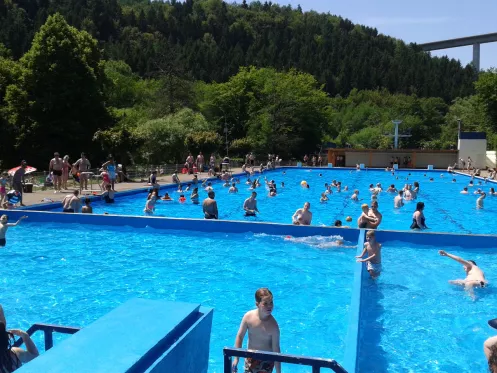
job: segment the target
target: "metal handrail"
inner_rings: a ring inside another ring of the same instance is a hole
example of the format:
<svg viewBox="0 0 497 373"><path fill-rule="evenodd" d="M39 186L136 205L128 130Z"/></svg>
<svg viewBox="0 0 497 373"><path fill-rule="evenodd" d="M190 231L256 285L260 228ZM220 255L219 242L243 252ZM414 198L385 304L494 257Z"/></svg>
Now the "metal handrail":
<svg viewBox="0 0 497 373"><path fill-rule="evenodd" d="M338 364L335 360L285 354L262 351L254 351L238 348L230 348L226 347L223 349L224 359L224 373L232 373L231 358L233 357L252 358L263 361L270 361L301 365L312 366L312 373L319 373L321 368L328 368L332 370L336 373L348 373L340 364Z"/></svg>
<svg viewBox="0 0 497 373"><path fill-rule="evenodd" d="M53 334L54 332L66 334L74 334L80 330L80 328L46 324L37 323L33 325L25 332L30 336L36 332L41 330L44 334L45 344L45 351L47 351L53 347ZM20 347L23 343L22 338L15 340L14 347Z"/></svg>

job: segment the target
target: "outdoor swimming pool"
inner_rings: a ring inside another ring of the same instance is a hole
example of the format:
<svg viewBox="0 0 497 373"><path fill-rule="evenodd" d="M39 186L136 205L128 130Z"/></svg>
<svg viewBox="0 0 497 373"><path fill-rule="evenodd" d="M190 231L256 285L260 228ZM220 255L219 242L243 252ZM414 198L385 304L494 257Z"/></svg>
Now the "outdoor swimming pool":
<svg viewBox="0 0 497 373"><path fill-rule="evenodd" d="M256 217L245 217L242 208L244 201L251 193L244 177L238 185L239 193L229 195L227 187L223 187L222 182L217 181L213 183L219 208L220 219L286 223L290 224L292 214L308 200L311 204L313 215L312 225L333 225L335 220L340 219L344 225L356 226L361 204L371 202L370 184L381 183L385 190L391 183L400 189L404 184L416 181L420 182L420 193L416 201L406 201L406 205L401 209L393 209L393 200L396 194L383 192L378 197L380 211L383 215L383 221L379 229L390 230L409 230L417 201L421 201L425 202L425 215L431 232L445 232L475 234L496 234L493 224L488 223L497 220L497 196L487 196L484 210L476 210L476 196L472 193L479 187L488 192L491 186L497 187L497 183L478 184L479 180L474 181L475 187L469 188L471 194L465 195L459 193L470 181L469 177L445 173L420 171L398 171L395 176L388 172L382 171L323 169L283 169L265 173L268 180L274 179L278 186L278 196L269 198L267 188L261 178L263 186L257 188L258 209L262 212ZM178 203L179 194L173 188L161 189L161 194L169 192L175 201L171 202L161 201L157 203L155 216L190 218L203 218L202 206L192 204L189 199L190 193L184 193L187 198L187 203ZM115 204L106 204L101 201L93 202L94 213L101 214L105 212L110 214L144 216L143 211L146 199L146 192L117 199ZM320 195L324 190L324 183L329 183L334 179L349 187L349 191L334 193L326 203L319 203ZM356 202L349 200L355 188L360 190L359 196L363 201ZM310 189L305 189L300 186L302 179L308 182ZM202 189L199 196L201 201L208 196ZM351 216L354 220L349 223L344 222L347 216ZM454 177L457 182L451 182ZM283 181L286 187L281 187Z"/></svg>
<svg viewBox="0 0 497 373"><path fill-rule="evenodd" d="M359 343L358 363L359 371L371 373L426 372L461 373L484 372L488 371L482 345L485 339L495 334L494 330L487 326L487 321L495 317L495 305L497 301L497 294L493 286L483 289L476 289L476 299L472 300L463 290L453 285L448 284L448 280L465 278L465 274L460 264L446 257L440 257L437 247L413 245L402 242L387 242L383 248L382 259L384 271L376 284L369 279L363 281L362 305L360 327L362 338ZM443 247L444 250L467 259L473 259L483 269L490 284L494 284L497 271L497 254L495 249L478 249L464 250L460 248Z"/></svg>
<svg viewBox="0 0 497 373"><path fill-rule="evenodd" d="M355 248L328 247L335 239L327 237L300 238L293 242L279 236L245 234L197 233L193 232L51 223L38 224L26 222L8 231L7 246L0 251L3 268L0 275L2 302L10 327L26 328L37 322L84 327L129 299L137 297L199 303L215 308L210 349L209 373L222 373L222 348L233 344L243 313L255 307L254 293L257 288L267 286L272 290L275 300L274 316L280 324L282 353L333 358L340 362L343 358L353 278ZM308 372L309 368L298 366L284 366L284 372Z"/></svg>

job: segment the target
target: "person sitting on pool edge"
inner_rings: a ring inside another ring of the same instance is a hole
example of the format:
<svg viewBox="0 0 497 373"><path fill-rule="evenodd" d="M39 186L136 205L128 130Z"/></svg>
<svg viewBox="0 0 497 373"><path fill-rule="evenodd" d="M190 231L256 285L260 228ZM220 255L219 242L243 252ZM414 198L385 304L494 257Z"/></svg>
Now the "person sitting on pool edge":
<svg viewBox="0 0 497 373"><path fill-rule="evenodd" d="M250 197L245 200L244 203L243 208L245 212L245 216L256 216L256 212L259 213L259 211L257 207L257 199L256 201L257 193L253 190Z"/></svg>
<svg viewBox="0 0 497 373"><path fill-rule="evenodd" d="M249 311L243 316L235 341L235 348L241 348L243 344L243 340L247 331L249 331L248 344L248 349L280 353L280 330L277 322L272 315L274 305L273 300L273 296L270 290L266 288L260 288L255 292L256 309ZM252 358L245 358L244 373L271 373L275 367L276 373L281 373L281 363L269 361L262 361ZM233 359L231 370L234 373L238 372L238 367L239 357Z"/></svg>
<svg viewBox="0 0 497 373"><path fill-rule="evenodd" d="M310 204L309 202L305 202L304 206L296 211L292 217L292 221L294 225L311 225L312 217L312 212L308 209L310 209Z"/></svg>
<svg viewBox="0 0 497 373"><path fill-rule="evenodd" d="M454 260L463 265L465 271L467 275L464 280L450 280L449 283L456 285L464 286L465 290L469 290L471 294L474 287L485 287L487 284L484 273L477 265L475 261L471 260L466 260L462 258L455 255L450 254L443 250L440 250L439 253L441 256L445 256L450 258Z"/></svg>
<svg viewBox="0 0 497 373"><path fill-rule="evenodd" d="M39 355L38 349L27 333L18 329L7 330L6 325L6 321L2 306L0 304L0 372L13 372ZM14 336L17 336L21 338L26 347L26 350L13 346L14 342Z"/></svg>
<svg viewBox="0 0 497 373"><path fill-rule="evenodd" d="M366 238L367 242L364 244L364 248L362 254L356 257L358 262L367 262L367 269L372 279L375 279L380 276L382 270L381 261L381 251L382 245L376 241L375 232L374 230L371 230L366 233ZM363 257L367 252L368 256L363 259Z"/></svg>

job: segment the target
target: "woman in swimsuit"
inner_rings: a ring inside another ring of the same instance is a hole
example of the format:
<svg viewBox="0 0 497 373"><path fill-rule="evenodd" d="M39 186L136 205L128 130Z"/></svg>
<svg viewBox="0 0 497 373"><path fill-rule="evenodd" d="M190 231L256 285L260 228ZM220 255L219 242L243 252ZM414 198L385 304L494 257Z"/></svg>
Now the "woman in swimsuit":
<svg viewBox="0 0 497 373"><path fill-rule="evenodd" d="M413 221L410 227L412 229L430 229L426 226L425 221L425 217L423 211L425 206L423 202L418 202L416 206L416 210L413 215Z"/></svg>

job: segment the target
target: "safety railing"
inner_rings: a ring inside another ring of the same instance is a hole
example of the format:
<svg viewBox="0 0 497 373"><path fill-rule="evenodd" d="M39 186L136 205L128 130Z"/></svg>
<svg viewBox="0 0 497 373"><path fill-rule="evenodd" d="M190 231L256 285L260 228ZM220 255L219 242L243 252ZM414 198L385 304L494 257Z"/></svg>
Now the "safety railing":
<svg viewBox="0 0 497 373"><path fill-rule="evenodd" d="M74 334L80 330L80 328L63 326L47 324L41 324L37 323L32 325L26 332L30 336L34 334L34 333L41 330L44 334L45 347L45 351L47 351L53 347L53 332L65 334ZM22 337L21 339L16 340L14 344L15 347L20 347L23 343Z"/></svg>
<svg viewBox="0 0 497 373"><path fill-rule="evenodd" d="M328 368L337 373L346 373L348 372L333 359L325 359L276 353L272 352L258 351L251 351L239 348L229 348L225 347L223 351L224 357L224 373L232 373L232 362L231 364L232 357L251 358L262 361L272 361L300 365L304 365L312 367L312 373L319 373L322 368Z"/></svg>

